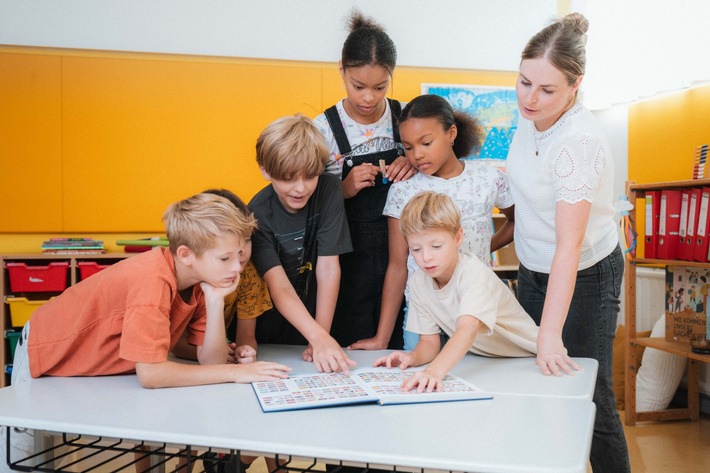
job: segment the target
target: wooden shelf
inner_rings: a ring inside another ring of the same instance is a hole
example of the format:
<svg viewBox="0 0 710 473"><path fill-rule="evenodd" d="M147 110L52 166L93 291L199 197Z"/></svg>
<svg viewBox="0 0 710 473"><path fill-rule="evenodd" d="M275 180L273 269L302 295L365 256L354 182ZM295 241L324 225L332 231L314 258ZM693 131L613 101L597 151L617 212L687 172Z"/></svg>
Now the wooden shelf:
<svg viewBox="0 0 710 473"><path fill-rule="evenodd" d="M491 268L493 271L498 272L513 272L518 271L518 265L511 265L507 264L509 265L503 265L492 267Z"/></svg>
<svg viewBox="0 0 710 473"><path fill-rule="evenodd" d="M710 179L699 179L695 180L673 181L638 184L629 180L628 185L628 189L632 191L641 191L662 189L679 188L701 187L706 186L710 186Z"/></svg>
<svg viewBox="0 0 710 473"><path fill-rule="evenodd" d="M8 305L4 303L5 297L13 293L9 289L9 283L4 262L10 261L15 262L40 262L69 261L67 285L71 286L80 281L78 262L83 261L100 261L104 264L111 264L139 253L111 253L89 254L58 254L24 253L22 254L0 254L0 369L4 370L0 378L0 388L10 383L10 375L5 374L5 365L10 364L9 351L4 334L6 329L12 328ZM35 292L22 294L29 297L29 293L35 296L41 295L43 300L53 295L58 295L62 291L53 291L49 293L39 293Z"/></svg>
<svg viewBox="0 0 710 473"><path fill-rule="evenodd" d="M659 337L647 338L636 337L636 268L640 265L665 267L670 266L684 266L704 268L710 268L710 262L638 258L627 258L625 266L625 322L629 338L625 350L626 367L625 374L626 389L625 394L625 421L627 425L634 425L639 421L653 421L686 419L695 420L699 419L699 364L710 362L710 356L693 352L689 343L671 342ZM687 358L688 407L680 409L667 409L649 412L636 413L636 377L641 360L636 357L636 344ZM630 203L635 203L639 193L642 197L649 190L676 189L710 186L710 178L700 180L675 181L638 184L632 181L627 182L627 197ZM630 211L631 220L635 226L636 218L635 208Z"/></svg>
<svg viewBox="0 0 710 473"><path fill-rule="evenodd" d="M629 339L629 343L643 346L660 350L690 359L693 359L702 362L710 362L710 354L700 354L692 351L690 344L671 342L667 341L663 338L657 337L649 337L645 338L637 338Z"/></svg>
<svg viewBox="0 0 710 473"><path fill-rule="evenodd" d="M704 262L691 261L679 260L665 260L642 258L635 258L629 262L638 265L642 265L669 266L678 266L701 267L706 267L710 266L710 263Z"/></svg>
<svg viewBox="0 0 710 473"><path fill-rule="evenodd" d="M70 260L72 259L79 260L116 259L122 259L132 255L135 253L110 253L88 254L50 254L29 253L25 254L0 254L0 259L5 260Z"/></svg>

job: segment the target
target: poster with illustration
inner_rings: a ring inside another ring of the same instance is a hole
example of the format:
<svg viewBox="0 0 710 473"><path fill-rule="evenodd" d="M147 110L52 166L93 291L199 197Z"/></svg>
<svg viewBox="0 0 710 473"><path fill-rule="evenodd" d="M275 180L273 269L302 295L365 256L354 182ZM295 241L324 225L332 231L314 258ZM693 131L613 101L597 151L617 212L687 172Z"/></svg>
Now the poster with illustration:
<svg viewBox="0 0 710 473"><path fill-rule="evenodd" d="M485 138L479 153L468 157L468 159L481 159L502 168L505 163L513 136L517 128L519 114L514 87L497 87L469 85L423 84L421 90L423 94L434 94L444 97L451 104L454 109L463 111L478 119L485 130Z"/></svg>

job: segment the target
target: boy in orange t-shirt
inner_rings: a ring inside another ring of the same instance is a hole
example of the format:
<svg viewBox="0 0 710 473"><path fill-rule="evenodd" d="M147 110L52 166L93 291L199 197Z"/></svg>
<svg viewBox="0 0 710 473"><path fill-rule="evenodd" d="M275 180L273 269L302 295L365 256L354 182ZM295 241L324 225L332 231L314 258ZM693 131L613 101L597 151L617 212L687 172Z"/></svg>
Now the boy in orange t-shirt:
<svg viewBox="0 0 710 473"><path fill-rule="evenodd" d="M225 296L233 292L239 281L243 252L256 225L254 218L244 214L225 198L212 194L202 193L174 204L163 215L170 247L157 249L123 260L72 287L37 310L23 330L16 355L12 384L43 376L94 376L136 372L141 385L150 388L270 380L287 377L288 367L272 362L256 362L245 364L229 364L223 313ZM183 333L187 332L187 342L195 346L199 365L185 364L168 360L168 355Z"/></svg>

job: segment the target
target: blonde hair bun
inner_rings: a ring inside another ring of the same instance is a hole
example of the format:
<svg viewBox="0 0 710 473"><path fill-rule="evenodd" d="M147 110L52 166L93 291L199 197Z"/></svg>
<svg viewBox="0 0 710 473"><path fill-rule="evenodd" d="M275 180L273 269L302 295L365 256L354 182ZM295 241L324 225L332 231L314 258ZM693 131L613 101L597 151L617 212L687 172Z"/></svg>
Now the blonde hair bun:
<svg viewBox="0 0 710 473"><path fill-rule="evenodd" d="M567 15L562 19L563 23L572 25L579 30L581 35L585 35L588 31L589 27L589 22L583 14L575 12Z"/></svg>

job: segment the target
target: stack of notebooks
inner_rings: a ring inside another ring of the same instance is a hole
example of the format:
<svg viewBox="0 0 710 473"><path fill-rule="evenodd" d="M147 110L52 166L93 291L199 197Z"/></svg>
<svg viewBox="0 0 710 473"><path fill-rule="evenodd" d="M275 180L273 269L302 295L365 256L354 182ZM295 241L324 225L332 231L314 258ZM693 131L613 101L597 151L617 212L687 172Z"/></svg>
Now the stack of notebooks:
<svg viewBox="0 0 710 473"><path fill-rule="evenodd" d="M43 242L41 249L44 254L100 254L105 252L104 248L103 241L89 238L51 238L48 240Z"/></svg>
<svg viewBox="0 0 710 473"><path fill-rule="evenodd" d="M139 239L121 239L116 241L116 244L124 247L124 251L128 253L134 253L147 251L155 247L167 247L169 244L167 237L163 236L158 237L154 237Z"/></svg>

